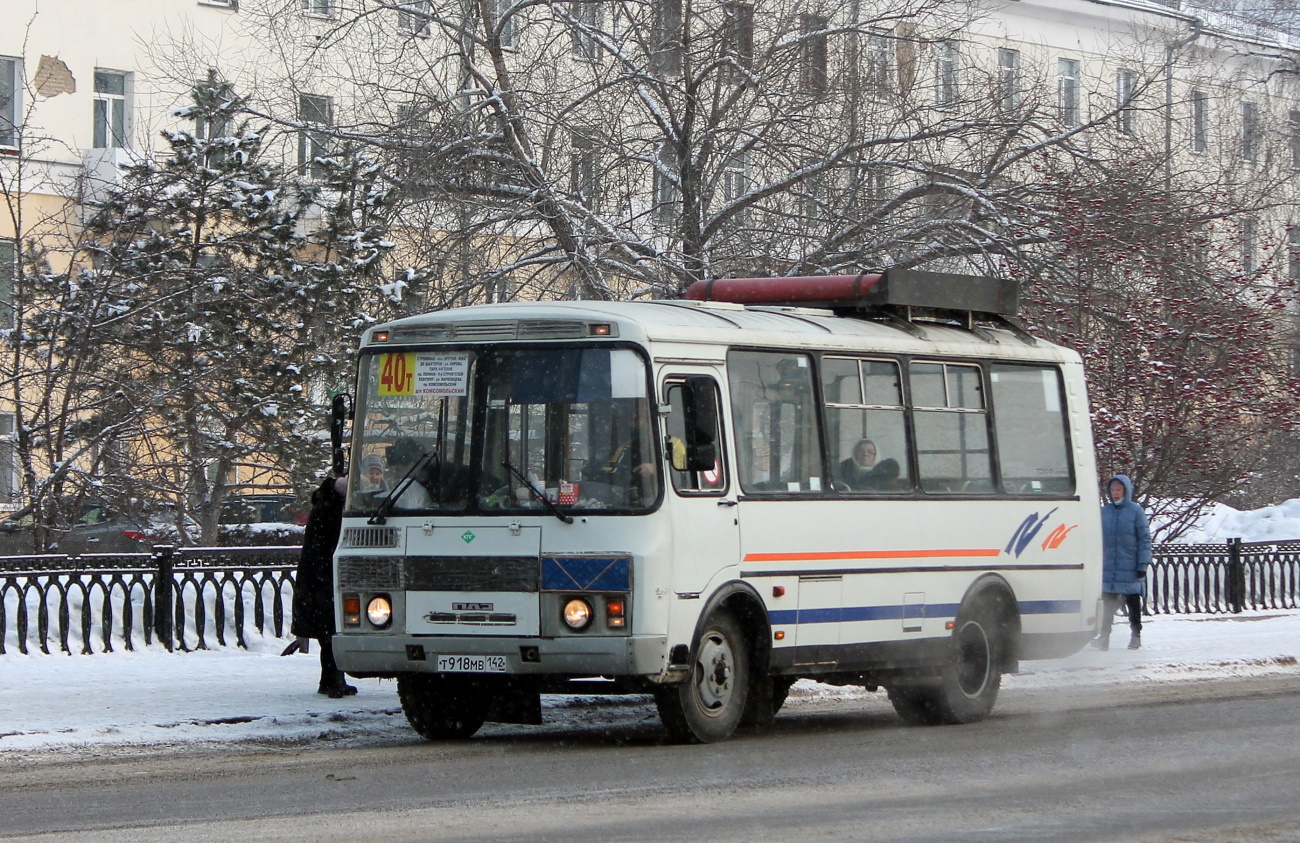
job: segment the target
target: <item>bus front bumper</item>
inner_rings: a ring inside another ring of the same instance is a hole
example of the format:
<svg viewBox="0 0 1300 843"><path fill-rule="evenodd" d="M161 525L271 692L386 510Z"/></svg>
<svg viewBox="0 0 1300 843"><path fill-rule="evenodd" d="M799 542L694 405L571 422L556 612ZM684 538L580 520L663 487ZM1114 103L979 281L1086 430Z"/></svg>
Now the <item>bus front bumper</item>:
<svg viewBox="0 0 1300 843"><path fill-rule="evenodd" d="M516 638L386 635L369 633L335 635L332 640L335 659L340 669L357 678L390 677L406 673L439 673L439 656L505 657L504 675L569 676L654 677L666 672L668 655L667 640L662 636L578 637L550 638Z"/></svg>

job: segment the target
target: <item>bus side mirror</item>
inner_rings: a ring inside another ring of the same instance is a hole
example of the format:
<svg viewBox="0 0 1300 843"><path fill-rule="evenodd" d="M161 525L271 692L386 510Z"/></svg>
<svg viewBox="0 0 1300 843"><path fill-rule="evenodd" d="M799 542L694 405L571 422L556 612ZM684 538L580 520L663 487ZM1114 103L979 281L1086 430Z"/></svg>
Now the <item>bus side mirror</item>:
<svg viewBox="0 0 1300 843"><path fill-rule="evenodd" d="M332 398L330 431L332 463L333 471L336 477L343 477L348 471L345 449L343 444L347 423L351 417L351 396L346 393L339 393Z"/></svg>
<svg viewBox="0 0 1300 843"><path fill-rule="evenodd" d="M677 448L673 447L673 466L680 471L708 471L714 469L717 461L718 417L715 385L711 378L703 376L692 376L686 378L682 385L682 398L685 438L682 465L678 467Z"/></svg>

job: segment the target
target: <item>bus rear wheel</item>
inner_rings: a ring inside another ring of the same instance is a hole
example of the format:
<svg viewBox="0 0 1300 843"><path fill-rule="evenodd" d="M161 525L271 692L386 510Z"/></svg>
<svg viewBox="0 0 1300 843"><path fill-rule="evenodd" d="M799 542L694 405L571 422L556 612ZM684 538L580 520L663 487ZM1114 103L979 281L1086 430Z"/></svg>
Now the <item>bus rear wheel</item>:
<svg viewBox="0 0 1300 843"><path fill-rule="evenodd" d="M750 664L748 642L739 623L731 612L720 608L711 615L702 632L687 679L681 684L660 689L655 695L658 712L666 730L674 741L693 743L709 743L725 740L735 732L745 711L749 687Z"/></svg>
<svg viewBox="0 0 1300 843"><path fill-rule="evenodd" d="M992 711L1000 689L1004 642L999 631L1003 626L993 608L986 604L980 603L958 616L948 659L935 676L907 680L888 686L888 696L896 711L905 722L922 725L962 724L982 720Z"/></svg>
<svg viewBox="0 0 1300 843"><path fill-rule="evenodd" d="M417 733L426 740L443 740L468 738L478 731L485 721L493 696L490 687L475 677L419 674L406 674L398 677L397 684L399 699L408 722Z"/></svg>

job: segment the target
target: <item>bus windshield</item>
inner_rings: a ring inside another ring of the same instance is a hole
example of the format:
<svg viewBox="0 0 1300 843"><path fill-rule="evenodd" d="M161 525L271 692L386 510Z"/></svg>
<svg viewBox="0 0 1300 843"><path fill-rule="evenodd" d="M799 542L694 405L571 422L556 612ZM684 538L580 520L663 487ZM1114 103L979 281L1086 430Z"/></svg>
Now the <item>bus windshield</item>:
<svg viewBox="0 0 1300 843"><path fill-rule="evenodd" d="M548 511L544 498L563 511L647 510L660 495L645 364L633 350L618 348L507 348L425 351L368 354L362 361L348 509L367 511L381 506L397 492L387 511L482 512Z"/></svg>

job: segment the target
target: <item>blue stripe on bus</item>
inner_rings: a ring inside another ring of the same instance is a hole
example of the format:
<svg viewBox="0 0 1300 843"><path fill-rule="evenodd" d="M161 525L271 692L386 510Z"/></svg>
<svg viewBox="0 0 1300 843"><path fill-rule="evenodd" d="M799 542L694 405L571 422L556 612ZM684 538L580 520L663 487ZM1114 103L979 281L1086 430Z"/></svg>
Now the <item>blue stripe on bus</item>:
<svg viewBox="0 0 1300 843"><path fill-rule="evenodd" d="M955 618L960 604L919 604L805 609L773 610L769 612L770 623L774 625L789 625L889 620L920 617L935 618ZM1077 614L1081 608L1081 600L1042 600L1038 601L1022 601L1018 603L1020 614Z"/></svg>

